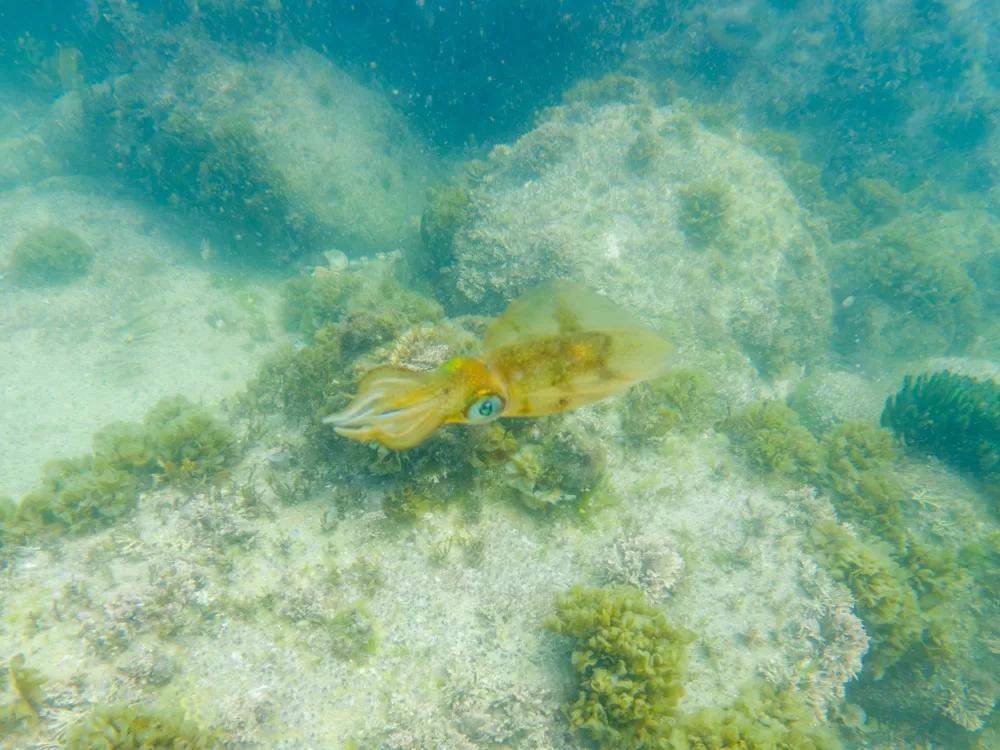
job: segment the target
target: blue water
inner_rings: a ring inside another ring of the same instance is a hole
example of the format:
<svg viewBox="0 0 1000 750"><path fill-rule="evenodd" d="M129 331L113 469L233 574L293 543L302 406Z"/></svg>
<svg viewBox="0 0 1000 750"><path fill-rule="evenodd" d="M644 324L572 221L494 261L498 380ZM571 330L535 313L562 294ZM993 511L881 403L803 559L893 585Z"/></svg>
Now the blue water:
<svg viewBox="0 0 1000 750"><path fill-rule="evenodd" d="M156 711L164 736L215 727L205 747L991 748L1000 744L1000 231L1000 7L962 2L554 2L316 2L312 0L8 0L0 5L0 381L0 571L4 576L0 747L141 747L101 744L80 727L111 724L104 711ZM678 625L640 647L674 665L684 701L630 660L576 632L554 597L573 585L638 588L643 603L612 623L624 629ZM425 412L364 373L381 364L426 373L455 356L479 356L494 371L484 382L452 363L444 396L430 375L392 375L440 395L438 420L393 441L388 432L335 432L320 420L335 411L364 420L422 419ZM599 366L565 342L580 331L608 336ZM194 403L169 429L150 414L174 392ZM616 346L661 354L675 348L668 369L639 363ZM105 426L118 436L113 458L92 435ZM657 344L627 338L621 329L654 331ZM549 392L529 378L553 377Z"/></svg>

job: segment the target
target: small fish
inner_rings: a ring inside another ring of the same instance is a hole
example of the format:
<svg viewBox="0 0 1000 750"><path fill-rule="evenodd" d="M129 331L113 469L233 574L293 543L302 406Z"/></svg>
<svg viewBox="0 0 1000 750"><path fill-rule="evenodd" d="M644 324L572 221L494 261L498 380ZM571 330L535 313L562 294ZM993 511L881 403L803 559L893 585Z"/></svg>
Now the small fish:
<svg viewBox="0 0 1000 750"><path fill-rule="evenodd" d="M430 372L417 372L389 366L375 368L362 379L357 393L346 408L321 420L342 436L361 441L377 441L391 450L403 451L419 445L445 423L485 423L501 417L533 417L563 412L605 399L637 383L664 374L673 347L667 340L647 329L602 296L567 282L532 291L513 302L487 333L481 357L456 357Z"/></svg>

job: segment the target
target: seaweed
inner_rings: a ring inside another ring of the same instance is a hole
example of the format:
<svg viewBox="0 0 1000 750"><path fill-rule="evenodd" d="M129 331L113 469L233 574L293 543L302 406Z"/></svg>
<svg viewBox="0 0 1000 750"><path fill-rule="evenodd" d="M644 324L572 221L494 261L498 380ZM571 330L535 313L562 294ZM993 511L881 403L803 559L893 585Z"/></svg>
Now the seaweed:
<svg viewBox="0 0 1000 750"><path fill-rule="evenodd" d="M209 750L221 746L220 737L213 731L204 729L178 709L154 709L140 704L99 706L69 728L66 739L66 750L173 750L181 748L185 750Z"/></svg>
<svg viewBox="0 0 1000 750"><path fill-rule="evenodd" d="M699 247L718 246L723 247L729 245L724 239L728 224L728 216L733 200L732 188L721 180L700 180L691 183L679 190L681 200L678 219L681 228L694 245Z"/></svg>
<svg viewBox="0 0 1000 750"><path fill-rule="evenodd" d="M57 225L46 225L32 231L13 248L7 270L13 283L23 286L48 286L72 282L86 274L94 260L94 250L74 232Z"/></svg>
<svg viewBox="0 0 1000 750"><path fill-rule="evenodd" d="M635 749L659 746L670 735L678 704L683 694L687 646L695 639L689 631L672 627L661 612L647 603L641 591L630 588L598 589L578 586L556 599L557 614L544 621L547 629L574 638L573 667L579 682L578 698L565 708L570 724L579 735L603 748Z"/></svg>
<svg viewBox="0 0 1000 750"><path fill-rule="evenodd" d="M822 447L815 437L799 423L798 415L783 403L775 400L752 403L723 423L724 428L754 467L771 475L791 477L802 480L810 480L821 474L825 468L825 459Z"/></svg>
<svg viewBox="0 0 1000 750"><path fill-rule="evenodd" d="M961 470L969 472L989 486L995 485L1000 477L1000 387L994 381L984 381L946 371L905 376L902 388L887 400L881 419L882 425L893 429L907 445L930 454Z"/></svg>

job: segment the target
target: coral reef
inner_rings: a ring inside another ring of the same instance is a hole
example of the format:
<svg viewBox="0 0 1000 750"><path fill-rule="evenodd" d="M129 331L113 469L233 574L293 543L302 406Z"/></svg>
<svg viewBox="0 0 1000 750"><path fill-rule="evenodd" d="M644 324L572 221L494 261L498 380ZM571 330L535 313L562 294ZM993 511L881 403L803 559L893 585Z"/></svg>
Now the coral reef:
<svg viewBox="0 0 1000 750"><path fill-rule="evenodd" d="M92 248L74 232L58 225L50 224L33 230L12 248L6 268L13 282L22 286L47 286L72 282L86 275L93 263L95 254Z"/></svg>

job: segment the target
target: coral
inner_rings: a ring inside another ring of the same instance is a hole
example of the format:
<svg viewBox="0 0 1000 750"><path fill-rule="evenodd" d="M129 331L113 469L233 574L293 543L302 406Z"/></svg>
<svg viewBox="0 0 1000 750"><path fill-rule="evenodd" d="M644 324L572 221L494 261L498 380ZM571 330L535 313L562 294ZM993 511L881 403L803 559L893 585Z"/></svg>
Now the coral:
<svg viewBox="0 0 1000 750"><path fill-rule="evenodd" d="M155 709L140 705L114 705L97 707L67 731L66 750L172 750L182 748L186 750L208 750L220 746L219 739L214 732L202 728L176 709Z"/></svg>
<svg viewBox="0 0 1000 750"><path fill-rule="evenodd" d="M13 282L23 286L46 286L71 282L86 274L94 259L94 250L74 232L56 225L46 225L32 231L12 249L7 269Z"/></svg>
<svg viewBox="0 0 1000 750"><path fill-rule="evenodd" d="M841 743L833 731L818 724L802 695L792 690L781 690L761 680L755 680L742 687L740 696L732 706L725 708L710 707L681 718L671 732L668 742L656 746L673 750L754 748L758 750L839 750Z"/></svg>
<svg viewBox="0 0 1000 750"><path fill-rule="evenodd" d="M824 459L822 447L809 431L800 425L797 414L778 400L769 400L750 404L725 422L724 427L743 453L755 468L770 474L808 480L820 473L824 467Z"/></svg>
<svg viewBox="0 0 1000 750"><path fill-rule="evenodd" d="M603 748L639 748L660 746L670 734L678 703L684 692L683 682L687 646L694 639L691 633L670 626L661 612L646 603L642 593L634 589L591 589L576 587L556 600L557 614L544 622L548 629L574 637L573 666L579 680L579 697L565 708L571 725L583 737Z"/></svg>
<svg viewBox="0 0 1000 750"><path fill-rule="evenodd" d="M990 483L995 482L1000 472L1000 387L994 381L983 381L945 371L905 377L902 388L888 399L882 415L882 424L893 429L909 446L931 454L963 470L971 472L981 480Z"/></svg>
<svg viewBox="0 0 1000 750"><path fill-rule="evenodd" d="M690 183L679 189L681 204L678 220L681 228L692 242L699 247L716 246L723 247L727 244L724 238L727 227L727 215L733 202L732 189L726 182L701 180Z"/></svg>
<svg viewBox="0 0 1000 750"><path fill-rule="evenodd" d="M626 586L641 590L652 604L659 604L682 577L685 567L685 561L678 550L676 541L671 537L656 536L639 528L633 523L618 531L605 553L603 563L605 579L613 586Z"/></svg>

